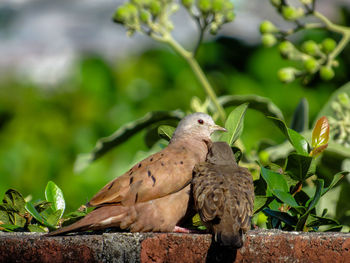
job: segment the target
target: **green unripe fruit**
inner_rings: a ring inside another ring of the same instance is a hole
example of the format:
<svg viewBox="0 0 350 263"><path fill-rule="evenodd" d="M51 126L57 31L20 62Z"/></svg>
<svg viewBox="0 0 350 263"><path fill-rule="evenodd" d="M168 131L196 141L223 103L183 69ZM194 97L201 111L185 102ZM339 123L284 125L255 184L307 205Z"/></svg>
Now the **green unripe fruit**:
<svg viewBox="0 0 350 263"><path fill-rule="evenodd" d="M290 67L288 68L283 68L278 71L278 77L280 80L281 81L285 83L289 83L295 80L295 76L296 70L295 68L290 68Z"/></svg>
<svg viewBox="0 0 350 263"><path fill-rule="evenodd" d="M340 93L338 96L338 100L343 107L348 108L350 109L350 99L347 93L343 92L345 93Z"/></svg>
<svg viewBox="0 0 350 263"><path fill-rule="evenodd" d="M300 1L302 4L307 5L311 4L314 0L300 0Z"/></svg>
<svg viewBox="0 0 350 263"><path fill-rule="evenodd" d="M327 81L332 79L333 78L335 74L332 68L327 66L322 66L320 70L320 76L323 80Z"/></svg>
<svg viewBox="0 0 350 263"><path fill-rule="evenodd" d="M160 11L161 12L162 7L160 1L155 0L151 2L150 3L149 8L152 15L156 16L159 15Z"/></svg>
<svg viewBox="0 0 350 263"><path fill-rule="evenodd" d="M198 8L203 12L205 13L210 11L211 9L211 0L198 0L197 5L198 3Z"/></svg>
<svg viewBox="0 0 350 263"><path fill-rule="evenodd" d="M148 11L144 10L141 10L140 15L140 20L145 23L146 23L151 19L151 15Z"/></svg>
<svg viewBox="0 0 350 263"><path fill-rule="evenodd" d="M315 42L311 40L307 40L309 41L305 41L302 46L302 50L306 53L310 55L314 56L318 53L319 49L319 48L316 42Z"/></svg>
<svg viewBox="0 0 350 263"><path fill-rule="evenodd" d="M218 25L216 23L212 23L210 29L210 33L214 35L217 33L218 29Z"/></svg>
<svg viewBox="0 0 350 263"><path fill-rule="evenodd" d="M279 7L281 4L282 3L281 0L270 0L271 4L276 7Z"/></svg>
<svg viewBox="0 0 350 263"><path fill-rule="evenodd" d="M336 41L330 38L325 38L327 39L324 39L321 45L322 51L327 54L328 54L334 50L337 44Z"/></svg>
<svg viewBox="0 0 350 263"><path fill-rule="evenodd" d="M127 3L126 5L125 3L125 7L126 7L128 11L130 16L136 16L138 12L138 8L136 7L137 6L131 3Z"/></svg>
<svg viewBox="0 0 350 263"><path fill-rule="evenodd" d="M307 59L304 62L304 67L308 73L315 73L317 70L319 66L319 64L317 60L315 58L311 57Z"/></svg>
<svg viewBox="0 0 350 263"><path fill-rule="evenodd" d="M287 20L293 21L303 16L304 14L304 9L300 8L296 8L291 6L283 6L282 9L282 13L283 17Z"/></svg>
<svg viewBox="0 0 350 263"><path fill-rule="evenodd" d="M282 56L287 57L291 54L294 50L295 49L293 44L291 42L287 41L284 41L280 43L278 47L280 52Z"/></svg>
<svg viewBox="0 0 350 263"><path fill-rule="evenodd" d="M224 0L212 0L212 10L215 12L219 12L223 10L224 6Z"/></svg>
<svg viewBox="0 0 350 263"><path fill-rule="evenodd" d="M131 0L130 2L138 6L140 6L144 4L144 0Z"/></svg>
<svg viewBox="0 0 350 263"><path fill-rule="evenodd" d="M184 7L189 8L193 5L194 1L195 0L181 0L183 6L186 6Z"/></svg>
<svg viewBox="0 0 350 263"><path fill-rule="evenodd" d="M277 28L272 22L268 21L263 21L260 25L260 32L263 34L270 33L274 33L280 31Z"/></svg>
<svg viewBox="0 0 350 263"><path fill-rule="evenodd" d="M223 2L225 12L226 11L230 11L234 9L234 4L231 2L226 0L226 1Z"/></svg>
<svg viewBox="0 0 350 263"><path fill-rule="evenodd" d="M234 20L235 16L234 12L229 12L225 14L225 22L232 22Z"/></svg>
<svg viewBox="0 0 350 263"><path fill-rule="evenodd" d="M276 44L277 40L275 36L272 34L263 34L262 37L262 44L266 47L271 47Z"/></svg>
<svg viewBox="0 0 350 263"><path fill-rule="evenodd" d="M114 20L119 23L123 23L128 19L129 15L128 9L124 6L120 6L116 11L113 17Z"/></svg>
<svg viewBox="0 0 350 263"><path fill-rule="evenodd" d="M259 158L262 163L265 164L269 162L269 153L267 151L263 150L259 152Z"/></svg>

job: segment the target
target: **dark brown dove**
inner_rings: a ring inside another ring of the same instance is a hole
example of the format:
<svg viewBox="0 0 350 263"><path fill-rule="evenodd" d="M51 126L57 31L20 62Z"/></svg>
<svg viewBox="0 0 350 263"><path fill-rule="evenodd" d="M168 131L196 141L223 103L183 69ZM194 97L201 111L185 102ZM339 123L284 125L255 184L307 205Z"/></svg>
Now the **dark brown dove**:
<svg viewBox="0 0 350 263"><path fill-rule="evenodd" d="M215 130L226 130L215 124L209 115L202 113L194 113L181 120L168 146L161 151L152 155L135 165L127 172L109 183L98 192L90 201L88 206L98 207L78 222L50 233L49 235L56 235L74 231L93 230L115 227L123 229L128 229L132 232L145 232L149 231L160 232L169 232L173 230L178 222L185 216L190 195L190 182L192 178L192 171L195 165L205 161L209 146L211 143L210 136Z"/></svg>
<svg viewBox="0 0 350 263"><path fill-rule="evenodd" d="M247 169L238 166L230 146L224 142L214 142L209 150L206 162L195 166L192 179L193 195L196 209L199 213L202 221L209 230L214 236L215 241L224 246L239 248L243 245L243 235L250 227L250 223L253 212L254 193L254 189L252 177Z"/></svg>

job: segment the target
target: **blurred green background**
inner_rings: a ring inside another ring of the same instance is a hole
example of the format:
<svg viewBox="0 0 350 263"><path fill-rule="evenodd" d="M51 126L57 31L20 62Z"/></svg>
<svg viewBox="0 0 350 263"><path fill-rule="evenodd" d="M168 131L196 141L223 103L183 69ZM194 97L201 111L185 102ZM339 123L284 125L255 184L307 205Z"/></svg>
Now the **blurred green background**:
<svg viewBox="0 0 350 263"><path fill-rule="evenodd" d="M204 101L205 95L185 62L168 49L158 48L127 56L112 63L108 62L98 55L90 53L81 54L68 76L54 87L47 89L10 72L0 78L0 197L9 188L14 188L26 195L32 195L34 199L43 198L45 185L51 179L62 189L66 199L67 211L72 211L88 201L107 182L126 171L132 164L138 151L148 150L144 142L144 132L138 134L94 163L80 174L74 174L73 166L78 154L90 152L99 138L107 136L124 124L141 117L150 111L159 110L189 109L191 99L194 95ZM300 100L304 97L308 100L310 107L310 128L316 115L327 101L331 93L349 80L350 72L350 46L340 56L340 66L336 71L336 78L330 82L319 81L318 76L305 87L298 82L287 84L280 83L276 76L277 69L290 64L282 59L275 48L267 49L231 38L221 36L211 42L206 43L199 49L198 60L207 74L218 95L239 94L254 94L270 98L283 112L288 124L291 120L293 112ZM255 150L261 140L267 138L280 143L284 138L278 129L260 113L248 109L245 121L245 129L242 137L247 153ZM300 38L324 39L325 35L320 31Z"/></svg>

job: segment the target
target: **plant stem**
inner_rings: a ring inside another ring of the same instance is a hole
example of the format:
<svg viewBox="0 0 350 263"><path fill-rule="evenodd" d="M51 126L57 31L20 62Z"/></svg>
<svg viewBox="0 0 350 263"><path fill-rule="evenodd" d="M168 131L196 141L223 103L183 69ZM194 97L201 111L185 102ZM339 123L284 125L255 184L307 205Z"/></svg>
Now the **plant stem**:
<svg viewBox="0 0 350 263"><path fill-rule="evenodd" d="M316 11L313 14L325 24L326 28L330 30L331 31L338 33L342 35L342 38L335 49L329 54L329 63L331 63L334 58L338 56L349 42L350 40L350 28L348 27L337 25L333 23L326 17L322 14Z"/></svg>
<svg viewBox="0 0 350 263"><path fill-rule="evenodd" d="M168 44L182 57L183 57L190 66L198 80L201 84L208 96L210 98L217 109L221 120L224 124L225 123L226 117L225 111L218 101L217 97L214 91L205 75L200 67L198 63L195 59L193 53L186 50L174 39L172 37L170 34L164 34L163 37L163 42L167 43Z"/></svg>

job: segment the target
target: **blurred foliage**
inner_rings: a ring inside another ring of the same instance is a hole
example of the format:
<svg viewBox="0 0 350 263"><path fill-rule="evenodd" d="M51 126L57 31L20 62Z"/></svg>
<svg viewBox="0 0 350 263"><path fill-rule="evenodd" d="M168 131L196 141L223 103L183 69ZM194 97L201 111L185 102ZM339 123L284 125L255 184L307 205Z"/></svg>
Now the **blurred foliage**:
<svg viewBox="0 0 350 263"><path fill-rule="evenodd" d="M78 174L74 174L73 166L78 154L90 152L98 139L109 135L126 123L138 119L152 111L181 109L188 112L193 96L205 102L205 93L199 86L186 62L168 50L153 49L110 63L95 54L82 54L68 78L53 87L43 87L10 73L0 80L0 196L9 188L15 188L25 195L32 195L34 199L42 198L42 191L49 180L55 181L61 188L67 201L66 211L75 210L89 199L105 184L128 169L134 163L141 159L151 146L146 144L144 138L150 135L149 131L142 131L131 138ZM288 62L280 58L277 48L266 49L221 36L214 41L201 45L197 54L197 59L206 73L218 96L255 94L268 98L283 112L285 123L295 123L294 112L301 99L306 98L309 103L305 131L312 127L320 111L327 102L333 91L349 80L350 68L345 66L350 64L350 47L345 48L339 59L340 65L332 82L324 83L317 77L304 86L297 81L289 84L280 83L276 75L278 69L288 66ZM245 161L259 160L264 166L278 149L270 147L283 144L285 137L261 112L248 109L245 115L244 131L241 137ZM328 209L329 216L337 219L340 224L350 225L349 188L348 178L320 199L320 206L315 208L323 214L324 208ZM350 169L342 153L326 151L320 159L318 169L326 186L330 185L334 174L342 170ZM261 213L255 222L262 226L265 222ZM317 40L319 36L310 34L304 38ZM332 194L337 202L326 202ZM231 112L233 106L225 108L227 113ZM305 189L309 197L314 195ZM276 156L274 162L280 162Z"/></svg>

